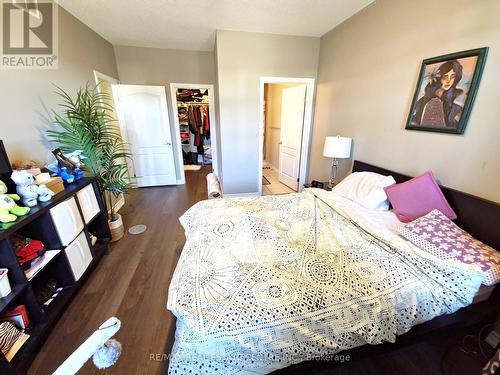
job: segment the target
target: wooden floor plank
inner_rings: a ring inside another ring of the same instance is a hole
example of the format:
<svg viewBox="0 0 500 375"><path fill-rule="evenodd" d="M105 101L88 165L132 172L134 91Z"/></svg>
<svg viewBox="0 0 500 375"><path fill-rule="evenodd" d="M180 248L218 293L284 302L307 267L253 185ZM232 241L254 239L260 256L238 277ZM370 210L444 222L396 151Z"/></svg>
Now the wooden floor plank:
<svg viewBox="0 0 500 375"><path fill-rule="evenodd" d="M104 371L97 370L89 361L78 374L148 374L165 373L167 362L150 360L150 354L159 354L170 351L175 329L175 317L166 309L167 293L171 277L184 243L184 234L178 219L190 206L202 199L206 199L206 175L209 171L207 166L200 171L186 171L186 185L171 187L153 187L134 190L126 199L126 204L121 211L126 227L138 224L145 224L148 228L145 233L134 236L126 234L122 240L111 245L111 251L96 268L55 327L29 370L29 374L38 375L50 374L104 321L115 314L122 322L122 327L116 337L123 345L123 355L116 365Z"/></svg>

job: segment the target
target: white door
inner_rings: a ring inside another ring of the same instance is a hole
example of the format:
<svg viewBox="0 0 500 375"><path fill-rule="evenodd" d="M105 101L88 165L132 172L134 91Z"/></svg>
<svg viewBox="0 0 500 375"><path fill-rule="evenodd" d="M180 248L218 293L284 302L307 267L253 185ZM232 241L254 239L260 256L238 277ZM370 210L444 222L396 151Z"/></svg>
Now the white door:
<svg viewBox="0 0 500 375"><path fill-rule="evenodd" d="M297 191L298 187L301 146L302 135L304 119L304 113L306 89L306 85L292 87L283 89L282 93L281 114L280 148L279 153L279 181Z"/></svg>
<svg viewBox="0 0 500 375"><path fill-rule="evenodd" d="M116 104L122 135L129 144L132 154L132 163L128 162L131 174L137 178L138 187L176 184L175 162L168 115L165 88L161 86L113 85L113 93L116 100Z"/></svg>

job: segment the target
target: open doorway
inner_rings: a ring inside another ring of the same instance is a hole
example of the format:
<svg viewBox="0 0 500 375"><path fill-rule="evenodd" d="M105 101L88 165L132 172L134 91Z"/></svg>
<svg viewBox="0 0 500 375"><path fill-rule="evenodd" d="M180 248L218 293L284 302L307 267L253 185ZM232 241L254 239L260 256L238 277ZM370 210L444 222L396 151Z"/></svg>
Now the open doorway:
<svg viewBox="0 0 500 375"><path fill-rule="evenodd" d="M262 155L261 174L259 190L262 195L279 194L285 194L300 191L306 176L312 106L312 92L314 80L274 78L261 79L262 121Z"/></svg>
<svg viewBox="0 0 500 375"><path fill-rule="evenodd" d="M216 144L214 106L213 85L172 83L171 88L172 110L173 114L175 134L182 178L182 184L185 180L185 171L195 171L199 170L203 167L212 169L217 176L217 146Z"/></svg>

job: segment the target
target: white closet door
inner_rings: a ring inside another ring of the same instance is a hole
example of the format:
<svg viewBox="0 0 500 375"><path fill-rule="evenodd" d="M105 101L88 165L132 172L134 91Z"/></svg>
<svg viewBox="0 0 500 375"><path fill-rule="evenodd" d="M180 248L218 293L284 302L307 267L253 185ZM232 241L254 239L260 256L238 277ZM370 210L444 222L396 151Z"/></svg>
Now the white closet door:
<svg viewBox="0 0 500 375"><path fill-rule="evenodd" d="M306 89L305 85L297 86L283 89L282 93L281 114L281 128L280 139L279 162L279 181L296 191L298 187L301 145L304 117L304 113Z"/></svg>
<svg viewBox="0 0 500 375"><path fill-rule="evenodd" d="M136 178L138 187L164 185L172 185L176 183L175 163L167 107L165 88L161 86L113 85L113 93L117 102L117 111L122 131L122 135L130 145L133 163L129 163L129 169Z"/></svg>

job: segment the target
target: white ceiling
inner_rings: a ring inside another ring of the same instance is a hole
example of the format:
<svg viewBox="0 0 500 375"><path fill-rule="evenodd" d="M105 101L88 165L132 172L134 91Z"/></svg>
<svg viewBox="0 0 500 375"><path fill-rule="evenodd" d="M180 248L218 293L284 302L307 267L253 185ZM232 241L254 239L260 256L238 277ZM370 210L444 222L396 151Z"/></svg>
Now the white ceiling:
<svg viewBox="0 0 500 375"><path fill-rule="evenodd" d="M321 36L375 0L58 0L59 4L107 40L115 45L122 45L193 50L214 50L215 30L219 29L307 36Z"/></svg>

